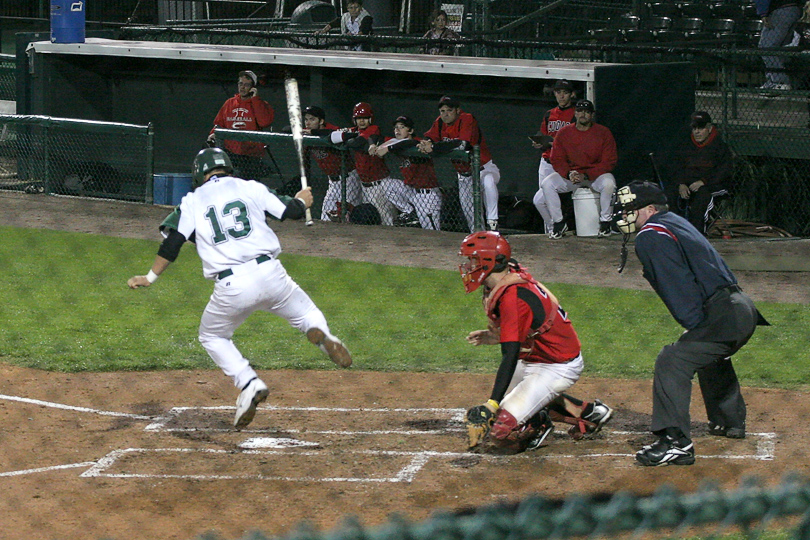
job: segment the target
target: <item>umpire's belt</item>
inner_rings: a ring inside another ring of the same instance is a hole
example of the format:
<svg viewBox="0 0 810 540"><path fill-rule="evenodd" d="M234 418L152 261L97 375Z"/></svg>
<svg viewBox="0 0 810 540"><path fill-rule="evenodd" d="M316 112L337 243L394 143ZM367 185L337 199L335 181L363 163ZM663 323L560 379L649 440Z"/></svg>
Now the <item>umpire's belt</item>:
<svg viewBox="0 0 810 540"><path fill-rule="evenodd" d="M218 280L224 279L234 274L233 270L229 268L220 272L216 276ZM257 265L263 263L272 259L272 255L268 255L264 254L265 255L261 255L254 259Z"/></svg>

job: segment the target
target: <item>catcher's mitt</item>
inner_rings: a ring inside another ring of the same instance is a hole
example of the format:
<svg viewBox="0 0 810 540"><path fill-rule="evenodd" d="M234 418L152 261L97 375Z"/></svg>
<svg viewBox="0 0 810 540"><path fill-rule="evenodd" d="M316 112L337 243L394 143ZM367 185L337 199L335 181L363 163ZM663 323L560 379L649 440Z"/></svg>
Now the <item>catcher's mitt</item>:
<svg viewBox="0 0 810 540"><path fill-rule="evenodd" d="M468 431L468 444L470 449L479 445L489 433L490 429L494 422L495 418L495 413L486 405L480 405L470 408L467 412L466 426Z"/></svg>

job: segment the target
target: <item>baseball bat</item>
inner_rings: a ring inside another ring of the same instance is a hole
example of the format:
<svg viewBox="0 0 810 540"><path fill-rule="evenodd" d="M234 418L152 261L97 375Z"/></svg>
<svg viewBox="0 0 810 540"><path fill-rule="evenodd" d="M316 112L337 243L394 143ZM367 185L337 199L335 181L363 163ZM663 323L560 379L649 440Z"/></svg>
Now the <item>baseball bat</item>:
<svg viewBox="0 0 810 540"><path fill-rule="evenodd" d="M298 158L301 182L302 189L306 189L308 185L305 168L303 144L303 138L302 113L297 80L288 75L285 78L285 89L287 101L287 107L294 144ZM307 207L306 212L306 225L310 227L313 223L311 214L311 210Z"/></svg>
<svg viewBox="0 0 810 540"><path fill-rule="evenodd" d="M660 175L654 153L652 151L649 156L652 166L654 180L656 181L661 189L664 190L663 180Z"/></svg>

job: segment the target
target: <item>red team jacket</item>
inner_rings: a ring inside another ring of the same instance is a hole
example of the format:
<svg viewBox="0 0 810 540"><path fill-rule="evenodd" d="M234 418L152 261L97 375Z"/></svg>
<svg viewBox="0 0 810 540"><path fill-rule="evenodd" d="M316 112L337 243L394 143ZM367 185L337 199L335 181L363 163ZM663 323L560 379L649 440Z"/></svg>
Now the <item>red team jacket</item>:
<svg viewBox="0 0 810 540"><path fill-rule="evenodd" d="M519 358L527 362L540 363L565 363L575 358L580 354L581 346L578 336L567 316L566 312L560 307L555 297L522 268L520 272L511 272L503 282L501 286L489 292L485 307L492 326L500 328L500 343L517 342L521 344Z"/></svg>
<svg viewBox="0 0 810 540"><path fill-rule="evenodd" d="M482 166L492 160L492 158L486 142L475 118L470 113L460 112L459 116L453 124L445 124L440 117L436 119L430 129L424 134L425 138L429 139L434 142L446 141L456 139L466 141L473 145L479 145L480 149L480 160ZM456 160L452 160L454 167L458 173L469 176L471 172L470 163Z"/></svg>
<svg viewBox="0 0 810 540"><path fill-rule="evenodd" d="M237 93L234 97L230 98L223 104L214 120L214 125L222 128L238 130L260 130L271 125L274 118L274 111L270 105L257 96L243 101ZM258 157L264 154L264 144L245 141L230 141L226 140L224 144L225 149L235 154Z"/></svg>
<svg viewBox="0 0 810 540"><path fill-rule="evenodd" d="M336 148L315 146L307 146L308 155L314 159L325 175L332 177L336 177L340 175L341 169L341 151ZM322 129L336 130L341 129L336 126L326 122ZM354 166L350 159L347 163L347 172L352 170Z"/></svg>
<svg viewBox="0 0 810 540"><path fill-rule="evenodd" d="M369 155L366 149L354 152L355 160L355 167L361 181L365 183L373 182L388 177L390 172L385 163L384 159L377 156L373 156ZM350 129L355 132L369 141L372 137L378 140L382 140L382 135L378 126L374 125L370 125L369 127L361 131L356 127Z"/></svg>
<svg viewBox="0 0 810 540"><path fill-rule="evenodd" d="M429 189L439 187L432 158L426 157L400 156L400 165L399 165L404 184L416 189ZM386 142L394 138L387 137ZM414 140L419 141L419 138L414 137Z"/></svg>
<svg viewBox="0 0 810 540"><path fill-rule="evenodd" d="M593 124L587 131L580 131L575 124L571 124L558 131L553 144L550 161L556 172L564 178L568 178L569 172L573 170L586 174L591 181L595 180L598 176L613 171L618 159L615 141L609 129L601 124Z"/></svg>
<svg viewBox="0 0 810 540"><path fill-rule="evenodd" d="M548 135L554 137L560 129L574 122L574 117L575 107L572 105L562 110L559 106L547 111L543 119L540 130L544 135ZM542 158L550 163L551 148L542 153Z"/></svg>

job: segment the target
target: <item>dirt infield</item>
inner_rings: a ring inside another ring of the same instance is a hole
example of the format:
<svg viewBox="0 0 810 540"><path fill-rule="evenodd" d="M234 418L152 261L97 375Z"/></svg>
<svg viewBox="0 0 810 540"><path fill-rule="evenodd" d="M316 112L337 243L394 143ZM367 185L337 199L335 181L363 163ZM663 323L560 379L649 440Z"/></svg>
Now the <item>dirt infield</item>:
<svg viewBox="0 0 810 540"><path fill-rule="evenodd" d="M727 487L737 487L742 478L754 473L773 485L788 471L802 470L807 462L807 404L806 393L766 389L744 389L749 408L748 439L733 440L708 437L701 400L693 400L694 440L699 457L695 466L648 469L634 465L632 454L649 438L650 382L582 378L574 393L585 398L600 397L616 409L616 417L597 440L574 442L560 429L542 450L510 458L466 453L460 418L472 392L485 396L492 384L491 375L292 371L262 373L271 396L247 431L235 432L230 428L236 391L218 370L148 373L54 373L0 365L0 478L3 539L190 539L209 530L234 539L253 529L280 535L305 519L326 530L337 526L346 514L358 515L365 526L380 524L394 511L419 521L439 508L454 509L519 498L532 492L555 498L574 492L651 491L666 482L688 492L708 479ZM381 236L379 229L318 223L309 229L298 223L282 223L277 228L286 252L419 266L452 269L461 234L394 229ZM156 225L167 209L140 205L0 193L12 226L50 228L158 240ZM513 237L512 243L521 259L548 282L591 283L630 288L646 288L634 260L620 277L614 270L619 241L567 238L556 243L540 237ZM736 268L741 284L758 300L808 302L808 272L757 272ZM808 259L806 240L721 242L719 250L742 267Z"/></svg>

